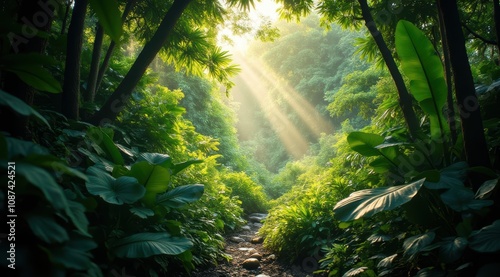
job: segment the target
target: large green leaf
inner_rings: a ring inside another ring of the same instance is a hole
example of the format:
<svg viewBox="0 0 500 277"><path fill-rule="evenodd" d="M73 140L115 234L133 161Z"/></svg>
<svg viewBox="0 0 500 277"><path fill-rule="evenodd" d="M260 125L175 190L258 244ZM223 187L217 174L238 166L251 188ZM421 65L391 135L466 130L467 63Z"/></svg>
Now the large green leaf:
<svg viewBox="0 0 500 277"><path fill-rule="evenodd" d="M52 128L51 127L45 118L35 110L18 98L0 89L0 105L7 106L19 114L25 116L29 116L33 115L34 116L44 123L50 129Z"/></svg>
<svg viewBox="0 0 500 277"><path fill-rule="evenodd" d="M142 200L142 201L150 207L156 205L156 197L159 193L163 193L167 191L170 180L170 170L159 165L150 164L149 162L145 161L141 161L132 165L129 175L136 178L140 184L145 185L146 191Z"/></svg>
<svg viewBox="0 0 500 277"><path fill-rule="evenodd" d="M442 63L429 39L425 36L426 35L411 23L404 20L400 20L397 25L395 38L396 42L396 50L401 60L402 68L405 74L410 80L410 89L413 96L419 103L424 112L429 116L431 129L431 137L434 139L444 139L449 133L449 127L442 111L446 103L447 95L447 88L444 76Z"/></svg>
<svg viewBox="0 0 500 277"><path fill-rule="evenodd" d="M122 33L122 25L121 14L117 0L108 0L104 1L100 0L89 0L90 5L97 15L99 22L107 34L116 42L118 42Z"/></svg>
<svg viewBox="0 0 500 277"><path fill-rule="evenodd" d="M352 132L347 136L347 140L351 149L359 153L364 156L377 156L381 155L380 150L375 147L385 142L382 136L374 134L361 132Z"/></svg>
<svg viewBox="0 0 500 277"><path fill-rule="evenodd" d="M469 239L469 244L470 248L476 251L489 253L496 252L500 251L500 220L496 220L490 225L484 227L477 231L473 232Z"/></svg>
<svg viewBox="0 0 500 277"><path fill-rule="evenodd" d="M498 178L496 179L485 181L477 191L475 195L475 198L478 199L483 199L488 197L493 191L497 185L499 180Z"/></svg>
<svg viewBox="0 0 500 277"><path fill-rule="evenodd" d="M9 71L17 75L22 81L38 90L53 93L60 93L62 90L60 83L54 78L50 72L43 67L44 65L54 63L52 58L38 54L32 53L27 54L14 54L2 56L0 60L0 69L2 70Z"/></svg>
<svg viewBox="0 0 500 277"><path fill-rule="evenodd" d="M70 218L77 229L83 234L90 236L87 232L88 222L82 221L80 216L72 208L61 186L59 186L51 174L45 170L39 167L24 163L16 163L16 169L18 174L23 176L27 181L36 187L42 192L49 203L58 211L64 211L66 215Z"/></svg>
<svg viewBox="0 0 500 277"><path fill-rule="evenodd" d="M390 187L384 187L372 189L367 189L354 192L347 198L342 200L336 204L334 208L335 216L342 221L347 221L360 218L366 216L370 216L376 213L383 211L391 210L404 204L411 200L422 186L426 178L408 184Z"/></svg>
<svg viewBox="0 0 500 277"><path fill-rule="evenodd" d="M146 218L154 215L154 211L150 209L143 207L132 207L131 209L130 207L130 212L135 215L139 217L144 219Z"/></svg>
<svg viewBox="0 0 500 277"><path fill-rule="evenodd" d="M468 244L468 240L462 237L447 237L449 238L444 238L440 247L440 256L443 262L447 263L451 263L458 260L462 255L466 248Z"/></svg>
<svg viewBox="0 0 500 277"><path fill-rule="evenodd" d="M451 165L447 167L440 171L439 177L439 181L435 182L431 182L427 181L424 186L429 189L443 189L460 188L464 188L464 181L466 177L467 173L468 166L466 162L459 162Z"/></svg>
<svg viewBox="0 0 500 277"><path fill-rule="evenodd" d="M138 161L140 161L145 160L151 164L164 166L165 168L169 168L173 166L172 160L170 156L166 154L154 153L140 153Z"/></svg>
<svg viewBox="0 0 500 277"><path fill-rule="evenodd" d="M441 194L441 198L444 203L451 208L456 211L460 212L470 210L478 210L493 204L493 200L480 200L474 199L474 194L471 189L466 187L460 188L453 188Z"/></svg>
<svg viewBox="0 0 500 277"><path fill-rule="evenodd" d="M172 169L172 174L174 175L178 173L191 165L196 164L202 163L204 161L202 160L190 160L185 162L179 163L174 165Z"/></svg>
<svg viewBox="0 0 500 277"><path fill-rule="evenodd" d="M115 241L109 244L109 248L116 256L124 258L144 258L156 255L166 254L169 255L177 255L190 249L193 245L191 241L183 237L173 237L164 231L163 233L141 233L132 235Z"/></svg>
<svg viewBox="0 0 500 277"><path fill-rule="evenodd" d="M120 205L126 203L130 204L136 202L144 196L145 192L145 188L140 184L138 182L136 178L127 176L123 176L116 179L106 172L105 172L94 166L87 170L89 177L86 183L87 190L93 195L97 195L104 199L108 203Z"/></svg>
<svg viewBox="0 0 500 277"><path fill-rule="evenodd" d="M89 270L92 266L92 256L90 251L98 246L93 240L87 239L77 235L73 235L70 240L63 245L55 248L47 249L43 248L49 255L52 262L60 265L65 268L69 268L79 270Z"/></svg>
<svg viewBox="0 0 500 277"><path fill-rule="evenodd" d="M404 256L408 256L408 257L412 258L426 247L430 245L434 239L435 237L435 233L431 231L427 233L410 237L405 240L403 244L404 254Z"/></svg>
<svg viewBox="0 0 500 277"><path fill-rule="evenodd" d="M108 128L94 127L90 127L87 131L87 136L103 150L105 151L106 155L110 158L113 163L120 165L124 165L124 160L119 149L113 141L113 130Z"/></svg>
<svg viewBox="0 0 500 277"><path fill-rule="evenodd" d="M26 220L30 228L33 232L33 234L43 241L47 243L62 243L69 240L69 237L66 231L62 226L57 223L51 215L39 214L30 214L26 216Z"/></svg>
<svg viewBox="0 0 500 277"><path fill-rule="evenodd" d="M204 185L198 184L192 185L186 185L177 187L165 193L158 196L157 200L157 204L160 205L169 207L174 208L178 208L183 206L188 203L194 202L201 198L204 192Z"/></svg>

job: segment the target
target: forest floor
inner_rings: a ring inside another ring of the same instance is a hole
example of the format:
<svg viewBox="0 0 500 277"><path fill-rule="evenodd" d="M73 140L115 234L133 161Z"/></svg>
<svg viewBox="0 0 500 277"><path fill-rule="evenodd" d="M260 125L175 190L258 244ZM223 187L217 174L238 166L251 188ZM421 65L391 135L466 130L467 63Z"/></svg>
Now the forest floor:
<svg viewBox="0 0 500 277"><path fill-rule="evenodd" d="M227 235L226 239L225 252L231 256L233 260L226 262L222 262L215 267L198 271L192 272L190 276L199 277L311 277L314 275L310 272L306 272L298 265L289 265L277 259L276 255L264 248L262 244L262 238L259 236L258 231L262 224L256 220L260 216L266 216L262 214L255 214L248 217L248 224L236 232Z"/></svg>

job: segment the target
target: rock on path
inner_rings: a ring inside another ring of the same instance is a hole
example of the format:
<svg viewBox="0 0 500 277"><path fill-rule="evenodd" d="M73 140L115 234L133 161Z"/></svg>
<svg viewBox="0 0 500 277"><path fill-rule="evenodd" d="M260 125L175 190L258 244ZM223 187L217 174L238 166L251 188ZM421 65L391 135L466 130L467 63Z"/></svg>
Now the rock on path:
<svg viewBox="0 0 500 277"><path fill-rule="evenodd" d="M247 220L248 224L235 233L230 235L226 239L225 252L231 256L232 260L228 262L222 262L217 267L201 271L193 272L190 276L197 277L312 277L311 273L308 274L300 270L300 266L289 266L284 264L277 260L275 255L264 248L262 244L263 238L257 233L267 215L267 214L256 213L248 215Z"/></svg>

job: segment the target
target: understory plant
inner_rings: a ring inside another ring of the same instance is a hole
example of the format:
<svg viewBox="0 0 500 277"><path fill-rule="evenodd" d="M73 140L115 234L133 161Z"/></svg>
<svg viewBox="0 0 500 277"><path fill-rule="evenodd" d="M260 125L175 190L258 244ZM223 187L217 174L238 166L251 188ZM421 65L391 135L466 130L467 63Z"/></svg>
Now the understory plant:
<svg viewBox="0 0 500 277"><path fill-rule="evenodd" d="M43 275L47 276L72 275L103 276L124 273L139 276L158 276L173 271L191 271L197 265L217 262L221 257L229 259L222 251L224 230L242 224L240 207L235 199L226 194L220 192L221 187L210 186L207 191L205 185L197 184L185 185L184 181L198 179L185 176L186 168L194 165L203 166L202 161L197 159L176 163L166 154L141 152L138 148L123 145L132 142L116 126L96 127L86 123L65 121L62 116L55 115L62 123L53 128L41 114L18 99L1 91L2 96L1 105L22 115L35 117L40 121L39 128L57 134L55 141L50 141L50 148L55 154L37 143L13 138L6 134L0 136L0 158L4 169L2 179L11 181L11 187L1 189L2 208L11 207L11 214L16 214L16 266L21 276ZM8 175L8 166L14 167L15 175ZM214 170L214 162L207 158L210 169ZM117 130L120 138L114 137ZM124 144L116 143L119 138Z"/></svg>
<svg viewBox="0 0 500 277"><path fill-rule="evenodd" d="M500 219L494 214L492 196L497 193L498 173L486 167L470 167L462 160L460 138L453 144L448 123L443 112L447 96L441 63L430 41L412 24L406 21L399 21L396 33L396 45L404 73L410 81L411 92L428 119L429 125L422 126L419 136L412 140L404 140L394 136L386 137L364 132L352 132L347 138L351 149L370 160L370 166L375 174L383 174L387 180L388 186L357 191L336 204L334 211L336 219L352 224L383 211L397 214L408 226L397 230L374 229L368 240L374 237L381 237L382 244L376 255L371 258L376 263L359 265L354 264L349 270L341 273L347 276L359 275L372 276L374 271L381 275L390 276L401 273L401 269L417 276L452 276L461 275L492 276L500 272L497 262L500 251ZM342 247L334 243L328 250L323 264L332 276L338 273L330 264L338 262L333 258ZM392 246L399 245L397 249Z"/></svg>

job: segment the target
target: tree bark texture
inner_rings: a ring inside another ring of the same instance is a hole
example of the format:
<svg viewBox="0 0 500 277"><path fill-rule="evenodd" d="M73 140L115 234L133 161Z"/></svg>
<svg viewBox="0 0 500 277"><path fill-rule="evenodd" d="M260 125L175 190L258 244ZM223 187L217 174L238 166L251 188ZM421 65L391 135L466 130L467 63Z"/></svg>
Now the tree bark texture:
<svg viewBox="0 0 500 277"><path fill-rule="evenodd" d="M446 34L448 51L449 51L455 86L455 93L461 119L461 126L464 142L464 149L469 166L480 166L491 167L480 110L478 99L475 93L475 87L465 45L465 40L460 21L456 0L437 0L438 8L442 16ZM481 184L481 183L473 183L475 192Z"/></svg>
<svg viewBox="0 0 500 277"><path fill-rule="evenodd" d="M99 91L104 75L108 68L111 57L117 44L118 43L112 40L107 50L106 54L100 67L99 70L96 82L96 85L94 95L98 91ZM137 2L137 0L129 0L126 5L124 11L122 15L122 22L126 22L125 21L128 15L134 6Z"/></svg>
<svg viewBox="0 0 500 277"><path fill-rule="evenodd" d="M419 131L419 124L412 106L412 98L408 92L401 74L389 49L375 23L366 0L358 0L359 4L361 5L362 15L366 25L377 45L388 68L397 88L399 97L399 104L402 110L411 137L415 139Z"/></svg>
<svg viewBox="0 0 500 277"><path fill-rule="evenodd" d="M97 82L99 67L101 56L103 40L104 35L104 31L101 25L97 23L95 38L93 47L91 63L87 83L87 88L83 95L84 101L93 103L95 98Z"/></svg>
<svg viewBox="0 0 500 277"><path fill-rule="evenodd" d="M81 55L84 23L88 2L87 0L76 0L68 32L66 58L64 78L62 97L62 105L61 110L63 115L70 119L78 120L79 114L80 88L80 77Z"/></svg>
<svg viewBox="0 0 500 277"><path fill-rule="evenodd" d="M147 42L140 54L123 80L98 112L91 118L90 123L97 125L102 125L114 121L119 113L125 106L128 102L132 92L157 54L165 44L173 30L175 25L188 5L193 0L175 0L160 24L160 25L151 40Z"/></svg>

